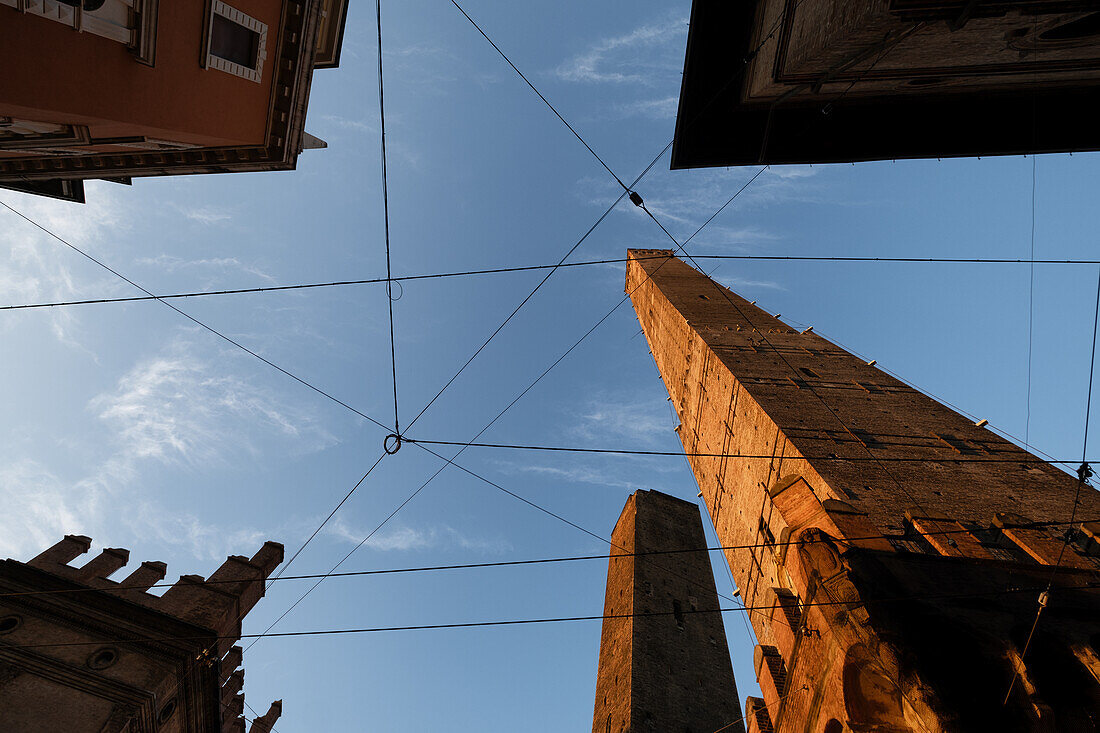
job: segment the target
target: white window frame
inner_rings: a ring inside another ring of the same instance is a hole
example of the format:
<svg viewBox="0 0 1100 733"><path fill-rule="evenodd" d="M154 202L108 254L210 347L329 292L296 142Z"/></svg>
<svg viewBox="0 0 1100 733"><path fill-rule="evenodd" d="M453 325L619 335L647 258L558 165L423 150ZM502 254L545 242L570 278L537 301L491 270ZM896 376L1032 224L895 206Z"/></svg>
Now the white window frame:
<svg viewBox="0 0 1100 733"><path fill-rule="evenodd" d="M261 82L267 53L266 49L268 36L268 29L267 25L219 0L213 0L210 6L209 20L206 30L205 53L205 66L225 72L257 83ZM221 16L256 33L258 37L257 60L255 69L240 65L212 54L210 50L215 16Z"/></svg>
<svg viewBox="0 0 1100 733"><path fill-rule="evenodd" d="M116 4L128 10L129 22L125 27L96 16L94 12L85 12L78 6L72 6L52 0L0 0L0 5L6 5L21 12L46 18L66 25L80 32L86 32L113 40L131 47L135 46L138 36L138 29L132 26L135 12L135 0L116 0Z"/></svg>

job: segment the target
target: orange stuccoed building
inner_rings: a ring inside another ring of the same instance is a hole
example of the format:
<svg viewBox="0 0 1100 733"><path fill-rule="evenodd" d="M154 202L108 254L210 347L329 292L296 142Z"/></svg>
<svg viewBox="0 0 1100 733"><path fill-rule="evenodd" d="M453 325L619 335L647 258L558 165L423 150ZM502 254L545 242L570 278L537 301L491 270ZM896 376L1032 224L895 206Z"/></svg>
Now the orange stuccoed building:
<svg viewBox="0 0 1100 733"><path fill-rule="evenodd" d="M748 733L905 733L1038 731L1088 733L1100 727L1100 492L811 332L799 332L662 250L631 250L625 284L681 424L677 430L758 640L754 662L763 698L749 697L743 709ZM661 642L635 640L635 649Z"/></svg>
<svg viewBox="0 0 1100 733"><path fill-rule="evenodd" d="M100 178L128 184L132 177L203 173L294 169L300 151L326 145L305 132L304 124L313 70L338 65L347 0L24 0L0 0L0 64L5 69L0 86L0 186L83 202L83 180Z"/></svg>

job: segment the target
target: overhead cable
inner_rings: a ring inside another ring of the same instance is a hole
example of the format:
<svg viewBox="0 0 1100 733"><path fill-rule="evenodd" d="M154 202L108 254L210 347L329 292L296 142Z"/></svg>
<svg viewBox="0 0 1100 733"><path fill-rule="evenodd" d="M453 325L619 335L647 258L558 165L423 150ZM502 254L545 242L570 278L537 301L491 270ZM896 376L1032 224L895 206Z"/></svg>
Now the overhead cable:
<svg viewBox="0 0 1100 733"><path fill-rule="evenodd" d="M626 263L631 259L626 257L583 261L411 275L282 285L172 293L168 294L101 298L21 304L0 305L0 310L19 310L178 299L245 294L253 294L367 285L395 282L456 278L461 277ZM1005 259L987 258L885 257L768 255L694 255L696 260L724 260L859 263L992 264L1058 265L1100 265L1100 260ZM638 255L636 260L664 259L663 255ZM721 211L723 207L710 216L712 220Z"/></svg>
<svg viewBox="0 0 1100 733"><path fill-rule="evenodd" d="M430 572L527 566L627 558L761 549L782 545L799 546L823 543L834 543L843 545L872 540L908 539L907 535L891 534L876 534L847 537L816 537L783 541L634 552L621 552L503 561L409 567L293 575L278 575L267 578L268 582L331 578L363 577ZM87 587L24 591L0 592L0 598L51 595L64 595L95 592L111 592L173 587L176 583L155 583L121 584L106 587ZM1006 523L1003 529L1039 529L1071 525L1099 520L1075 520L1069 521L1053 521ZM922 531L920 536L938 536L973 533L969 528ZM233 584L240 583L239 579L210 579L203 580L204 585Z"/></svg>
<svg viewBox="0 0 1100 733"><path fill-rule="evenodd" d="M1086 458L1096 355L1097 330L1100 323L1100 270L1098 268L1096 302L1090 352L1090 365L1086 403L1085 408L1082 453L1082 461L1078 471L1078 480L1071 513L1071 520L1075 519L1082 489L1093 474L1093 470ZM1021 663L1025 659L1043 611L1048 604L1056 575L1061 566L1061 562L1070 540L1070 534L1066 533L1046 587L1038 596L1038 607L1030 630L1020 654ZM1012 693L1016 679L1019 675L1019 667L1014 673L1002 704L1007 705Z"/></svg>
<svg viewBox="0 0 1100 733"><path fill-rule="evenodd" d="M376 0L377 38L378 84L381 150L380 152L382 196L383 200L387 295L394 404L394 433L399 439L401 434L399 420L393 306L393 282L392 278L388 195L385 112L384 93L381 0Z"/></svg>
<svg viewBox="0 0 1100 733"><path fill-rule="evenodd" d="M1025 457L972 457L962 456L945 458L925 457L847 457L830 454L824 456L688 452L555 446L448 441L405 438L404 442L415 444L448 445L461 445L472 447L553 452L680 457L729 458L752 460L764 460L781 458L787 460L860 462L865 461L877 461L911 463L1026 463L1031 464L1067 463L1071 461L1054 459L1049 460L1029 455Z"/></svg>
<svg viewBox="0 0 1100 733"><path fill-rule="evenodd" d="M10 206L6 202L0 201L1 205L24 220L75 252L139 290L152 299L157 300L173 311L286 376L331 401L343 407L385 430L389 430L388 426L345 402L278 365L240 343L157 296L142 286L71 243L59 235Z"/></svg>
<svg viewBox="0 0 1100 733"><path fill-rule="evenodd" d="M411 428L487 346L535 295L550 278L581 245L627 195L625 190L605 211L574 245L566 252L556 265L552 266L547 274L501 323L432 398L408 425L407 429ZM670 144L659 152L636 179L635 183L646 175L649 171L671 146Z"/></svg>
<svg viewBox="0 0 1100 733"><path fill-rule="evenodd" d="M266 637L302 637L409 631L496 627L637 618L664 617L680 614L706 614L739 612L744 610L764 612L774 611L777 605L750 605L743 608L683 609L672 611L537 618L489 621L313 630L269 633ZM1005 596L1037 591L1039 587L1015 587L996 590L898 596L860 599L857 604L866 606L882 603L941 600ZM199 640L234 640L260 637L260 633L234 635L212 635L111 638L115 644ZM16 649L73 647L101 645L101 640L89 641L23 644L5 644L3 648ZM810 601L800 604L800 608L843 606L853 606L852 600L832 600L828 601ZM1100 588L1100 583L1093 582L1061 586L1067 590L1088 590Z"/></svg>
<svg viewBox="0 0 1100 733"><path fill-rule="evenodd" d="M589 152L626 192L630 192L628 187L624 184L603 159L559 112L555 107L533 84L528 78L487 34L481 27L455 0L450 1L468 21L518 75Z"/></svg>

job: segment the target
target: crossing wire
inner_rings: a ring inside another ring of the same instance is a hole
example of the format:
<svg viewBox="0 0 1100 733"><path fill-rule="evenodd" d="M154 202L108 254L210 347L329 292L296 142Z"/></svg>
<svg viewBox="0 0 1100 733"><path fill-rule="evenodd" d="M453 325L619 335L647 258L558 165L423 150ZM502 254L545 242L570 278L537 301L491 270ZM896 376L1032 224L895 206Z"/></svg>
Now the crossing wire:
<svg viewBox="0 0 1100 733"><path fill-rule="evenodd" d="M772 459L776 457L769 454L748 454L644 450L577 447L573 446L556 446L448 441L407 438L403 442L415 444L446 445L451 446L461 445L471 447L552 452L679 457L733 458L752 460ZM826 456L784 456L785 460L861 462L874 460L888 462L917 463L1022 463L1045 464L1053 463L1066 464L1071 461L1039 458L1035 456L998 458L970 457L937 458L925 457L881 457L877 458L836 456L831 454Z"/></svg>
<svg viewBox="0 0 1100 733"><path fill-rule="evenodd" d="M550 278L580 246L628 194L625 190L603 213L596 221L565 254L556 265L551 266L550 271L475 351L458 370L430 400L408 425L407 430L411 428L452 384L488 345L534 296ZM671 142L660 151L634 181L633 186L644 177L671 146Z"/></svg>
<svg viewBox="0 0 1100 733"><path fill-rule="evenodd" d="M661 230L692 263L698 271L704 270L685 248L653 213L641 198L637 197L634 202ZM868 454L880 468L919 509L923 509L920 503L885 465L878 458L870 448L860 442ZM852 430L824 399L812 385L807 385L810 392L849 434ZM900 38L893 41L888 38L884 40L882 52L860 76L861 79L876 65L884 59L888 52L896 46ZM798 377L798 372L767 337L761 332L760 337L772 350L777 358ZM725 289L713 281L708 279L726 301L744 318L744 314ZM760 160L763 161L771 122L771 115L778 101L772 105L760 150ZM919 23L901 36L908 35L920 28L923 24ZM840 97L841 100L854 87L854 81ZM796 93L796 87L788 94L781 97L779 102ZM799 134L805 134L815 122L811 122ZM821 111L827 112L829 105Z"/></svg>
<svg viewBox="0 0 1100 733"><path fill-rule="evenodd" d="M381 150L381 171L385 237L387 300L388 308L394 402L394 433L400 436L394 328L391 256L388 198L385 110L384 95L382 29L381 0L376 0L379 107Z"/></svg>
<svg viewBox="0 0 1100 733"><path fill-rule="evenodd" d="M268 582L304 580L323 578L346 578L461 570L528 566L632 557L641 557L760 549L780 545L808 545L829 542L839 542L843 544L882 539L905 539L906 535L890 534L875 534L840 538L825 537L800 539L784 542L710 546L704 547L570 556L517 560L365 570L294 575L278 575L268 578ZM86 587L6 592L0 593L0 598L124 591L174 587L174 583L159 583L122 584L105 587ZM1006 523L1004 529L1038 529L1069 526L1098 519L1075 519L1068 521L1053 521ZM921 532L922 536L941 536L972 533L971 529L931 530ZM240 583L239 579L210 579L202 581L207 585Z"/></svg>
<svg viewBox="0 0 1100 733"><path fill-rule="evenodd" d="M923 510L920 501L914 497L897 477L887 469L880 457L876 456L872 450L864 444L860 442L873 461L889 477L917 508ZM686 257L693 262L697 270L703 270L687 251L649 209L642 201L636 203ZM807 385L808 390L847 432L854 435L849 427L841 417L837 414L812 385ZM794 368L764 333L760 333L761 338L772 350L780 361L789 368L797 377L798 373ZM744 319L745 315L726 290L715 282L707 279L722 296Z"/></svg>
<svg viewBox="0 0 1100 733"><path fill-rule="evenodd" d="M301 553L359 488L388 454L383 452L375 462L352 487L323 520L306 540L282 567L279 573L268 581L278 580Z"/></svg>
<svg viewBox="0 0 1100 733"><path fill-rule="evenodd" d="M1035 281L1035 268L1033 262L1029 268L1029 284L1028 325L1026 399L1025 432L1024 445L1028 445L1030 436L1031 398L1033 358L1034 291ZM1037 156L1033 155L1032 159L1030 252L1030 259L1034 261L1035 245L1037 194Z"/></svg>
<svg viewBox="0 0 1100 733"><path fill-rule="evenodd" d="M359 544L348 553L337 563L333 567L329 572L319 577L317 582L312 586L272 623L267 628L263 633L257 636L256 640L251 643L248 648L250 648L257 643L261 639L295 607L301 602L328 577L331 577L333 573L377 532L383 527L399 512L409 503L441 473L448 466L453 466L501 491L547 515L573 527L603 542L614 545L609 539L605 538L558 514L520 495L515 493L477 473L461 465L454 462L457 458L467 447L461 448L453 457L449 459L430 449L420 444L417 446L445 462L443 466L424 482L413 492L407 497L384 519L361 540ZM472 440L475 440L494 424L515 404L544 377L548 374L550 370L570 353L590 334L612 314L627 298L624 298L591 328L537 378L525 389L521 392L486 425L477 433ZM762 168L718 210L720 211L725 208L755 181L763 172L766 168ZM711 222L717 213L705 221L695 232L692 237L701 232L704 227ZM645 170L640 174L639 179L649 170L665 151L663 150ZM325 521L328 521L339 507L339 504ZM736 599L732 598L726 599L736 603ZM667 258L661 258L667 261Z"/></svg>
<svg viewBox="0 0 1100 733"><path fill-rule="evenodd" d="M1078 472L1078 480L1071 515L1071 520L1076 517L1081 491L1093 472L1086 459L1094 373L1095 368L1097 332L1100 321L1100 268L1098 270L1096 302L1090 354L1090 365L1084 423L1082 453L1082 462ZM1025 658L1038 625L1042 612L1047 605L1056 575L1061 566L1061 562L1070 540L1068 531L1064 538L1057 560L1054 565L1047 585L1038 598L1038 606L1035 617L1020 655L1021 664ZM1016 668L1002 704L1007 705L1020 670Z"/></svg>
<svg viewBox="0 0 1100 733"><path fill-rule="evenodd" d="M644 203L644 202L641 196L640 196L632 190L635 185L636 185L637 181L636 179L635 183L631 184L631 186L623 186L624 190L624 194L620 195L619 200L621 200L621 199L624 195L629 194L632 201L635 205L643 209L648 216L656 223L669 238L676 244L677 248L684 252L684 254L688 256L690 258L688 254L685 249L683 249L679 242L674 238L663 225L652 213ZM503 53L495 43L489 38L487 34L484 33L476 23L474 23L475 27L478 28L479 31L501 55L517 73L521 74L520 75L528 85L529 86L534 90L539 97L543 99L551 109L558 117L561 121L567 125L571 130L573 130L575 135L577 134L576 133L570 125L561 116L561 115L557 113L557 110L553 108L545 98L530 82L519 70ZM742 188L742 191L749 185L766 170L767 170L767 166L765 166L759 170L753 177L746 186ZM621 185L622 185L621 181L615 173L605 164L601 158L600 161L608 171L615 179ZM483 481L485 481L490 484L496 486L502 490L507 491L505 492L514 495L512 496L517 496L517 498L521 498L523 497L519 497L511 492L509 492L498 485L484 478L479 476ZM887 46L886 48L880 56L876 59L875 63L877 63L884 57L886 53L893 46ZM750 57L745 59L741 67L738 71L738 73L746 67L748 63L751 59L751 54ZM582 140L578 134L577 136L585 146L587 148L595 155L595 152L591 150L590 146L583 140L583 139ZM772 37L771 36L779 26L778 22L775 27L773 27L772 31L768 34L768 38ZM564 354L563 357L559 357L558 361L556 361L551 365L550 369L552 369L554 365L555 365L562 359L560 358L564 358ZM464 12L466 11L462 11L463 13L472 24L473 20ZM757 46L757 50L762 47L763 43L767 42L767 37L761 44ZM712 215L711 219L709 219L705 222L703 226L705 226L714 218ZM466 449L464 446L459 452L460 453ZM421 449L426 449L424 445L420 445ZM446 388L447 385L448 387L451 382L447 382L449 383L444 387L444 391ZM460 11L462 10L460 6L459 6L455 3L456 7L459 7ZM472 358L466 363L468 365L472 359L474 357L470 357ZM522 394L526 393L526 389L525 392L521 393L520 397L522 397ZM541 375L536 381L537 383L538 379L541 379ZM511 403L511 404L515 404L515 400ZM588 530L583 530L583 528L580 528L584 531L588 532ZM466 365L465 364L462 368L463 369L464 369ZM652 167L653 163L652 164L651 162L650 167ZM641 176L640 175L638 180L640 180ZM756 54L754 50L753 55ZM713 103L713 99L712 98L711 103ZM418 414L417 419L420 418ZM466 469L462 469L468 471L466 472L470 472ZM537 507L538 506L533 504L532 505ZM435 399L436 398L433 398L433 403ZM715 95L716 99L718 95ZM596 157L599 158L598 154ZM872 64L872 68L873 66L875 64ZM736 196L738 194L735 194L735 198ZM617 200L615 205L617 205ZM554 271L551 271L551 275L552 273ZM513 312L513 316L514 314L516 312ZM585 337L582 337L582 341L583 339ZM545 374L547 372L544 372L544 376ZM452 378L452 379L452 383L454 378ZM429 403L429 407L430 405L432 403ZM612 209L615 206L613 205ZM717 213L714 215L717 216ZM731 78L731 82L732 84L732 80ZM709 108L709 104L708 102L708 106ZM642 175L644 176L644 172ZM495 332L493 335L495 336ZM515 399L519 399L518 397ZM411 429L411 425L410 423L410 427ZM475 476L478 474L474 474ZM902 487L903 489L904 491L904 487ZM656 160L655 158L654 163ZM738 195L740 192L739 190ZM442 392L441 390L440 395ZM438 393L437 396L435 397L438 397ZM427 408L426 406L425 411ZM420 414L423 414L423 410L422 413ZM434 454L434 451L430 451L433 452ZM451 1L454 2L454 0ZM511 316L508 317L511 318ZM587 334L584 335L587 336ZM826 407L828 407L827 404ZM572 524L571 521L570 524ZM647 170L648 172L648 167ZM541 287L541 282L540 285ZM624 301L625 303L625 298ZM522 303L521 306L522 308ZM599 325L598 323L597 326ZM476 357L476 352L475 355ZM461 368L460 370L461 373ZM510 404L509 407L511 406ZM476 441L476 436L475 439ZM547 510L542 510L545 511Z"/></svg>
<svg viewBox="0 0 1100 733"><path fill-rule="evenodd" d="M393 329L392 310L392 300L390 300L390 338L392 338L392 348L393 346ZM390 286L390 283L394 282L392 277L389 277L388 260L388 235L387 237L387 277L385 282L387 282L387 286ZM395 414L396 412L396 363L394 366L394 377L395 385L394 383L395 391ZM381 58L379 58L379 76L381 76ZM156 296L152 296L152 294L150 294L150 298L153 299L159 299L161 298L156 298ZM379 28L379 35L381 35L381 28ZM458 7L458 3L454 3L456 7ZM379 84L381 84L381 79L379 79ZM580 135L576 135L578 136L576 137L580 139ZM557 113L557 110L554 110L555 113ZM619 184L622 185L620 181L619 179ZM586 148L587 147L587 143L585 143ZM617 176L616 175L616 180L618 180ZM381 53L381 50L379 50L379 53ZM585 141L581 140L582 143ZM507 62L507 57L505 57L506 59ZM518 74L518 69L516 69L517 71ZM614 176L614 173L611 174ZM464 14L465 14L464 10L463 13ZM476 22L474 25L476 26ZM547 102L548 104L549 106L549 102ZM590 150L591 152L591 148L590 146ZM594 152L593 150L593 154L595 154ZM602 163L603 163L602 159L601 162ZM610 173L609 169L608 167L608 170ZM381 13L381 11L378 12ZM381 20L381 18L378 19ZM539 95L540 97L542 96L540 95ZM562 120L563 122L565 121L563 120ZM568 125L568 123L565 124ZM386 288L389 289L389 287ZM273 366L275 365L273 364L272 364ZM308 383L307 386L309 386ZM374 422L374 420L371 421ZM526 76L525 79L526 81ZM552 110L552 105L551 108ZM575 130L574 133L575 135ZM384 141L383 144L384 146ZM269 363L271 362L266 362ZM396 423L396 418L395 421ZM281 635L283 634L278 634ZM469 18L468 16L467 18ZM473 22L472 20L471 22ZM480 30L479 28L478 30ZM650 216L652 216L651 214ZM170 305L169 307L171 307ZM295 379L297 379L296 377ZM369 417L368 419L370 419ZM461 11L461 8L460 9ZM492 44L492 41L491 42ZM494 45L495 47L495 44ZM510 62L509 63L510 65ZM532 88L533 90L533 87ZM537 92L537 89L536 90ZM597 157L598 159L598 156ZM605 166L606 168L606 165ZM663 227L662 228L663 230ZM146 292L147 294L147 291ZM316 390L316 387L315 388ZM1076 506L1075 507L1076 509Z"/></svg>
<svg viewBox="0 0 1100 733"><path fill-rule="evenodd" d="M912 381L884 366L876 363L877 368L913 389L950 408L956 412L971 419L976 423L980 421L978 416L945 398L938 396L925 388L917 385ZM985 427L1017 445L1025 445L1028 451L1044 457L1047 462L1067 466L1077 466L1077 459L1069 460L1059 460L1034 445L1026 445L1027 440L989 422ZM854 356L868 362L866 355L861 356L857 350L849 347L837 339L821 330L815 328L815 333ZM794 323L801 323L793 318L786 319ZM698 259L705 259L701 255ZM810 325L802 323L803 326Z"/></svg>
<svg viewBox="0 0 1100 733"><path fill-rule="evenodd" d="M375 284L461 277L626 263L630 259L625 257L573 262L495 268L386 277L229 289L183 292L169 294L97 298L63 301L2 305L0 310L20 310L193 298L201 297L280 292ZM791 255L695 255L696 260L778 261L801 262L966 264L1004 264L1093 266L1100 265L1100 260L1061 259L938 258L933 257L808 256ZM638 255L635 260L664 259L663 255Z"/></svg>
<svg viewBox="0 0 1100 733"><path fill-rule="evenodd" d="M782 702L788 697L797 692L808 690L808 686L805 685L797 690L790 690L769 704L765 703L764 708L767 709ZM747 714L717 729L712 733L724 733L738 724L748 719L749 715Z"/></svg>
<svg viewBox="0 0 1100 733"><path fill-rule="evenodd" d="M388 277L387 279L387 283L391 282L392 280L392 279ZM392 325L391 327L391 339L392 337ZM394 369L394 370L396 374L395 366ZM622 185L621 182L620 180L620 185ZM616 180L619 180L617 178L616 176ZM396 385L395 383L395 387L396 388ZM583 139L582 142L584 142ZM456 5L457 7L457 2ZM517 71L518 73L518 68ZM587 143L586 146L587 148ZM602 159L601 162L602 164ZM392 310L392 305L391 308ZM396 398L395 400L396 403ZM613 173L612 175L614 175ZM395 391L397 390L395 389ZM396 397L396 393L395 396ZM461 8L460 9L461 11ZM464 14L465 14L465 13L464 12ZM472 21L471 20L471 22L472 22ZM476 24L475 25L476 27ZM479 28L479 30L480 30L480 29ZM495 45L495 44L494 43L494 45ZM514 67L513 66L513 68L514 68ZM526 79L525 78L525 80L526 80ZM528 83L529 83L529 82L528 81ZM532 86L532 88L533 88L533 87ZM536 91L537 93L537 90ZM540 96L541 96L541 95L540 94ZM555 111L556 113L556 110ZM560 115L559 116L560 118ZM564 120L563 121L564 123ZM579 136L578 135L578 137L579 137ZM597 157L598 157L598 156L597 155ZM652 164L651 163L651 165L652 165ZM605 167L606 167L606 166L605 165ZM625 187L624 186L624 188L625 188ZM621 200L621 199L620 198L620 200ZM652 215L651 214L651 216L652 216ZM663 227L662 226L662 228L663 228ZM392 304L392 301L391 302Z"/></svg>
<svg viewBox="0 0 1100 733"><path fill-rule="evenodd" d="M514 626L617 619L666 617L681 614L707 614L740 612L744 610L759 612L775 611L775 604L727 608L703 609L622 614L609 614L450 623L276 632L263 635L270 637L304 637L392 632ZM1014 587L995 590L880 597L863 599L860 603L864 605L886 603L996 597L1035 592L1043 587ZM175 636L112 638L113 643L139 643L198 640L210 640L211 635L199 636ZM102 644L103 639L94 641L18 644L4 644L5 649L22 649L92 646ZM851 600L811 601L800 604L800 608L842 606L853 605ZM1100 588L1100 583L1094 582L1060 586L1067 590L1090 590ZM262 634L219 635L216 640L254 638Z"/></svg>
<svg viewBox="0 0 1100 733"><path fill-rule="evenodd" d="M917 385L897 372L892 371L885 366L877 363L877 368L902 383L944 405L953 409L956 413L968 417L976 423L980 422L978 416L964 408ZM1026 450L1044 457L1046 462L1060 464L1060 466L1078 466L1077 459L1071 460L1059 460L1044 450L1035 446L1026 445L1026 439L1012 433L990 422L986 427L995 433L1019 446L1025 446ZM843 349L858 359L868 361L867 355L862 355L855 349L848 347L842 342L818 328L813 331L826 340ZM789 317L788 320L797 324L802 322ZM706 258L700 256L700 261ZM801 324L806 327L810 324Z"/></svg>
<svg viewBox="0 0 1100 733"><path fill-rule="evenodd" d="M1091 402L1097 324L1100 323L1100 273L1098 274L1096 316L1094 323L1089 382L1086 410L1083 453L1079 479L1074 500L1073 513L1076 514L1081 489L1091 471L1085 460L1087 448L1088 420ZM1028 637L1021 652L1021 660L1027 651L1044 608L1063 554L1069 542L1069 533L1063 542L1058 561L1052 570L1050 582L1040 597L1038 609ZM667 229L642 202L637 204L687 258L692 260L697 268L701 269L698 264ZM897 478L883 464L883 459L874 455L873 451L867 448L868 454L912 501L917 501ZM849 433L851 429L810 385L809 390ZM761 338L770 346L778 358L795 373L793 368L774 345L761 333ZM723 288L712 282L727 301L740 313L740 309ZM1008 704L1018 671L1014 674L1003 703Z"/></svg>
<svg viewBox="0 0 1100 733"><path fill-rule="evenodd" d="M614 546L610 540L599 535L532 501L507 489L499 484L459 464L454 461L467 449L467 445L462 447L449 459L421 444L417 444L418 447L445 461L445 465L423 483L413 492L395 509L366 537L362 541L359 546L366 542L368 538L376 532L389 521L405 506L411 501L449 465L459 469L489 485L547 515L573 527L603 542L605 542ZM622 299L606 314L548 367L532 382L522 391L473 437L470 442L475 441L494 424L560 362L566 357L597 328L619 307L629 298L629 294ZM766 166L757 171L751 179L746 183L719 209L719 212L724 209L730 204L754 182L766 169ZM712 221L717 214L716 214L707 219L691 236L688 241L704 229L704 227ZM649 165L636 180L639 180L655 163L665 151L663 150ZM736 603L736 599L731 598L726 599ZM664 262L656 268L659 270L665 263ZM467 361L467 365L472 361L473 356ZM442 393L442 389L436 396L437 397ZM519 311L517 308L512 315ZM669 258L664 258L666 263ZM554 274L552 269L550 274Z"/></svg>
<svg viewBox="0 0 1100 733"><path fill-rule="evenodd" d="M267 634L327 579L337 574L337 570L356 552L365 544L420 492L419 490L408 497L392 511L388 516L366 535L362 539L358 544L347 553L325 573L311 577L316 577L317 581L303 593L281 614L253 641L249 644L245 651L251 648ZM384 451L383 456L388 455Z"/></svg>
<svg viewBox="0 0 1100 733"><path fill-rule="evenodd" d="M283 574L343 505L350 498L386 456L387 452L383 452L375 462L347 493L292 556L289 560L282 564L279 573L265 581L265 586L271 582L287 579ZM321 581L304 593L265 630L264 634L257 635L255 640L251 642L245 650L249 649L307 596ZM190 663L192 667L214 652L221 638L218 638L200 654L195 657ZM203 582L212 584L225 583L239 583L239 580L230 580L220 581L209 579ZM248 611L241 611L234 622L239 625ZM167 696L173 694L179 687L182 681L181 675L181 682L177 682ZM260 714L245 701L244 704L259 718ZM277 728L271 727L271 733L278 733ZM223 710L227 709L227 703L221 703ZM118 586L113 590L122 590L123 586ZM162 587L157 584L148 587ZM93 587L86 590L98 590Z"/></svg>
<svg viewBox="0 0 1100 733"><path fill-rule="evenodd" d="M524 503L539 511L548 515L585 533L614 548L626 551L626 548L616 544L613 540L602 536L508 489L480 474L449 459L422 445L418 445L422 449L475 478ZM717 592L713 583L707 584L695 581L666 567L654 566L658 570L668 573L689 583L701 587L708 593L714 591L718 597L734 603L741 603L743 608L745 603ZM786 625L790 626L778 618L771 620ZM760 612L745 608L746 612Z"/></svg>
<svg viewBox="0 0 1100 733"><path fill-rule="evenodd" d="M309 389L385 430L389 430L388 426L329 393L278 365L235 340L166 301L93 256L68 241L53 231L35 221L12 207L4 201L0 201L0 205L83 257L144 293L151 299L156 300L183 317Z"/></svg>
<svg viewBox="0 0 1100 733"><path fill-rule="evenodd" d="M470 470L454 462L469 446L464 445L449 459L421 444L415 444L420 448L428 452L447 463L419 487L372 532L377 530L388 521L440 474L447 465L452 465L510 496L554 518L604 542L612 544L610 540L599 535L549 510L544 507L513 492L477 473ZM551 370L574 350L628 299L629 294L622 299L551 364L510 402L471 439L471 444L494 424L524 396L540 382ZM737 191L719 210L723 210L751 185L767 168L762 168ZM702 231L704 227L711 222L715 216L711 216L698 228L689 240ZM663 150L639 176L638 181L648 171L664 152ZM664 261L657 269L664 265ZM738 602L731 598L732 602Z"/></svg>
<svg viewBox="0 0 1100 733"><path fill-rule="evenodd" d="M565 118L561 115L553 104L534 86L528 78L511 60L495 42L490 38L476 21L455 0L451 0L452 3L466 19L541 100L550 110L568 129L588 151L628 194L629 189L600 156Z"/></svg>
<svg viewBox="0 0 1100 733"><path fill-rule="evenodd" d="M457 372L429 402L407 427L410 428L443 393L488 344L535 294L565 260L569 257L625 196L630 195L633 202L636 195L633 190L672 145L675 139L669 141L629 186L623 184L620 178L565 119L549 101L511 61L500 48L465 11L457 2L451 0L455 6L509 65L552 111L556 116L592 154L624 190L616 200L585 235L579 240L550 272L460 368ZM745 57L727 82L687 125L693 124L744 71L758 52L774 35L781 25L781 18L760 43ZM797 8L803 0L797 0L792 10Z"/></svg>

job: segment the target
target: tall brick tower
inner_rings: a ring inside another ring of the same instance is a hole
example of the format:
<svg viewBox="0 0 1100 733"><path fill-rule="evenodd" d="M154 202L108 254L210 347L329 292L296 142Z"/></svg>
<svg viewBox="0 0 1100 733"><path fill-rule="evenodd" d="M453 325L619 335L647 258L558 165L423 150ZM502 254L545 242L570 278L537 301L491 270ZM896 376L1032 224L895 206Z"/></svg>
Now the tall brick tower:
<svg viewBox="0 0 1100 733"><path fill-rule="evenodd" d="M613 531L605 603L605 617L602 632L592 733L710 733L720 729L725 733L743 733L738 698L708 553L695 551L707 547L697 506L657 491L638 490L630 496Z"/></svg>
<svg viewBox="0 0 1100 733"><path fill-rule="evenodd" d="M242 650L234 644L241 632L241 620L263 595L266 577L283 561L283 546L267 541L252 558L231 556L207 579L187 574L159 597L143 589L159 582L167 572L164 562L144 562L120 583L107 578L127 564L129 551L109 547L78 569L68 563L90 549L90 538L70 535L25 564L11 559L0 561L0 732L21 733L245 733ZM250 733L268 733L282 712L279 700L251 724Z"/></svg>
<svg viewBox="0 0 1100 733"><path fill-rule="evenodd" d="M692 468L722 545L740 547L725 553L746 604L759 645L754 658L764 700L750 698L745 707L750 730L787 732L1100 731L1100 495L1087 485L1081 488L1076 527L1069 525L1079 481L809 331L800 333L673 257L670 251L632 250L625 284L681 423L677 430L688 455ZM1025 657L1021 657L1039 607L1037 597L1054 582Z"/></svg>

